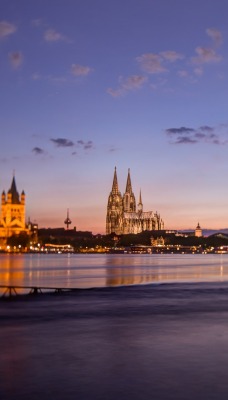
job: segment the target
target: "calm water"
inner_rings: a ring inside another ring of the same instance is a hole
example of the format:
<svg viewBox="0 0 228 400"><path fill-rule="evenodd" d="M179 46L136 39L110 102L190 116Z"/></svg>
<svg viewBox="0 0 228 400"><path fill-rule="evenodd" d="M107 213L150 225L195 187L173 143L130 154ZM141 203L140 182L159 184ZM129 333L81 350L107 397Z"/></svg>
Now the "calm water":
<svg viewBox="0 0 228 400"><path fill-rule="evenodd" d="M0 256L0 267L1 284L36 285L74 287L98 287L91 290L82 290L57 294L43 294L36 296L19 296L13 299L0 299L0 341L1 345L0 368L0 400L127 400L228 400L228 259L227 255L133 255L88 255L54 256L25 255ZM132 285L132 283L168 282L166 285Z"/></svg>
<svg viewBox="0 0 228 400"><path fill-rule="evenodd" d="M0 285L35 286L74 288L108 287L113 286L152 283L177 282L210 281L228 281L228 255L127 255L74 255L70 254L66 255L62 254L55 255L31 254L22 255L0 255Z"/></svg>

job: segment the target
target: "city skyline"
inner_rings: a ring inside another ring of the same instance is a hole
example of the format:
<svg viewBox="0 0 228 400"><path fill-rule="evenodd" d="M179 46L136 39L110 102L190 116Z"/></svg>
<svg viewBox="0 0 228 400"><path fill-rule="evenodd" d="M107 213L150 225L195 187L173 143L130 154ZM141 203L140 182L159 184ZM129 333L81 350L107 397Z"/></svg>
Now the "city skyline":
<svg viewBox="0 0 228 400"><path fill-rule="evenodd" d="M70 0L32 1L0 0L2 13L0 21L1 75L1 114L0 191L9 191L14 169L18 192L24 190L26 194L26 215L38 223L39 227L56 227L65 226L66 210L70 209L70 218L78 230L88 230L94 233L105 233L105 222L108 196L111 190L114 167L117 167L118 181L122 191L125 187L128 167L131 171L136 201L141 189L145 209L159 211L164 219L166 229L194 229L199 221L202 228L217 229L228 228L228 217L226 176L228 171L227 154L228 143L227 90L228 29L226 19L228 4L226 0L208 0L206 5L193 0L156 0L76 1Z"/></svg>

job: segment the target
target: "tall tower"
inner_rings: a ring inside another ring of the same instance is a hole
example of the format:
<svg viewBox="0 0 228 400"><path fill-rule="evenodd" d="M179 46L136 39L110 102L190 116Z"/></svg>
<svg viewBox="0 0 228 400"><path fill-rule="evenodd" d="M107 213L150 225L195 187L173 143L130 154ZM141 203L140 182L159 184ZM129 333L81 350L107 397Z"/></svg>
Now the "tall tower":
<svg viewBox="0 0 228 400"><path fill-rule="evenodd" d="M66 225L68 231L69 227L69 226L72 222L69 217L69 209L67 209L67 217L64 221L65 226Z"/></svg>
<svg viewBox="0 0 228 400"><path fill-rule="evenodd" d="M126 188L125 192L123 196L123 211L126 212L135 212L136 210L136 202L134 194L132 190L132 187L130 173L130 169L128 169L128 174L127 179Z"/></svg>
<svg viewBox="0 0 228 400"><path fill-rule="evenodd" d="M115 166L112 188L112 189L109 195L108 200L107 208L106 225L106 234L116 233L117 234L121 234L122 232L122 196L119 190L118 186L118 182L116 168Z"/></svg>

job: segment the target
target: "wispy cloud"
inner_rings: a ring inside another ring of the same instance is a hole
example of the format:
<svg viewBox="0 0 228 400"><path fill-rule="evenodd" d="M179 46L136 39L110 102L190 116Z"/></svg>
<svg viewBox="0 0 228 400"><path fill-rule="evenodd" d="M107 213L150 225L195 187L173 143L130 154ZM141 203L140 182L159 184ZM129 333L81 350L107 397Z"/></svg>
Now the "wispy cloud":
<svg viewBox="0 0 228 400"><path fill-rule="evenodd" d="M74 146L74 142L65 138L61 138L53 139L53 138L49 140L54 143L57 147L70 147Z"/></svg>
<svg viewBox="0 0 228 400"><path fill-rule="evenodd" d="M196 64L215 63L217 63L221 61L222 57L218 54L216 52L213 48L197 47L195 50L197 56L192 58L192 62Z"/></svg>
<svg viewBox="0 0 228 400"><path fill-rule="evenodd" d="M222 43L222 36L221 32L216 29L212 28L208 28L206 31L207 35L212 39L212 43L211 46L207 47L199 46L195 49L196 54L197 55L191 58L192 63L201 65L211 63L217 63L221 61L222 59L221 54L220 56L217 52L217 47L219 47Z"/></svg>
<svg viewBox="0 0 228 400"><path fill-rule="evenodd" d="M15 25L9 22L5 21L0 21L0 39L8 36L16 32L17 28Z"/></svg>
<svg viewBox="0 0 228 400"><path fill-rule="evenodd" d="M78 140L77 143L78 146L83 148L84 150L88 150L94 148L94 145L92 141L91 140L87 141L82 140Z"/></svg>
<svg viewBox="0 0 228 400"><path fill-rule="evenodd" d="M167 69L163 66L162 62L163 60L161 56L157 54L150 53L146 53L136 58L141 68L146 72L150 74L159 74L167 71Z"/></svg>
<svg viewBox="0 0 228 400"><path fill-rule="evenodd" d="M17 69L22 65L23 61L23 55L22 53L18 51L19 52L13 52L9 53L8 57L12 67L15 69Z"/></svg>
<svg viewBox="0 0 228 400"><path fill-rule="evenodd" d="M216 46L220 46L221 45L223 40L222 33L216 29L212 28L208 28L206 31L207 35L211 38L213 42Z"/></svg>
<svg viewBox="0 0 228 400"><path fill-rule="evenodd" d="M49 29L44 32L44 37L45 41L49 42L53 42L64 41L69 40L64 35L57 31L53 29Z"/></svg>
<svg viewBox="0 0 228 400"><path fill-rule="evenodd" d="M94 70L91 67L87 66L85 66L77 64L72 64L71 69L71 73L76 76L85 76L92 72Z"/></svg>
<svg viewBox="0 0 228 400"><path fill-rule="evenodd" d="M158 74L163 73L168 71L167 66L167 62L173 63L179 60L181 60L185 57L183 55L177 52L172 50L167 50L169 51L163 51L157 54L151 53L146 53L136 58L137 61L142 69L146 72L150 74Z"/></svg>
<svg viewBox="0 0 228 400"><path fill-rule="evenodd" d="M32 150L32 152L36 155L41 155L45 154L45 152L42 148L38 147L34 147Z"/></svg>
<svg viewBox="0 0 228 400"><path fill-rule="evenodd" d="M228 127L225 123L225 125L217 127L213 127L205 125L200 127L196 129L187 127L173 128L169 128L165 130L165 134L169 137L171 144L186 144L207 143L219 145L224 145L228 143L227 137L228 133Z"/></svg>
<svg viewBox="0 0 228 400"><path fill-rule="evenodd" d="M165 52L161 52L160 54L164 59L169 61L170 62L175 62L175 61L183 59L185 57L182 54L178 53L175 51L163 51Z"/></svg>
<svg viewBox="0 0 228 400"><path fill-rule="evenodd" d="M113 145L112 147L110 147L108 151L111 153L118 151L118 148L114 147Z"/></svg>
<svg viewBox="0 0 228 400"><path fill-rule="evenodd" d="M185 127L181 127L179 128L172 128L166 129L166 133L170 135L179 135L188 134L194 132L194 129L192 128Z"/></svg>
<svg viewBox="0 0 228 400"><path fill-rule="evenodd" d="M119 77L119 87L116 89L109 88L107 91L110 95L114 97L118 97L123 95L129 91L137 90L140 89L147 80L147 77L138 75L134 75L124 79L123 77Z"/></svg>

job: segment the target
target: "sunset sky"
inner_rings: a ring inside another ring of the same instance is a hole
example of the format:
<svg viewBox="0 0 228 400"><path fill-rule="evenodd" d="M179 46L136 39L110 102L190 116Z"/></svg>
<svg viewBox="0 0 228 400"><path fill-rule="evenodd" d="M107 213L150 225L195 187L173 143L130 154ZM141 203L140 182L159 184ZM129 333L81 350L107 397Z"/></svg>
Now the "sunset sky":
<svg viewBox="0 0 228 400"><path fill-rule="evenodd" d="M80 230L104 233L107 201L111 189L114 170L116 165L120 191L125 191L128 167L131 171L132 185L137 200L141 189L145 211L153 210L160 213L167 229L194 229L199 221L202 228L228 228L228 49L228 0L0 0L0 49L1 53L0 72L0 191L9 189L14 169L18 191L25 190L27 215L41 227L62 227L68 207L73 226Z"/></svg>

